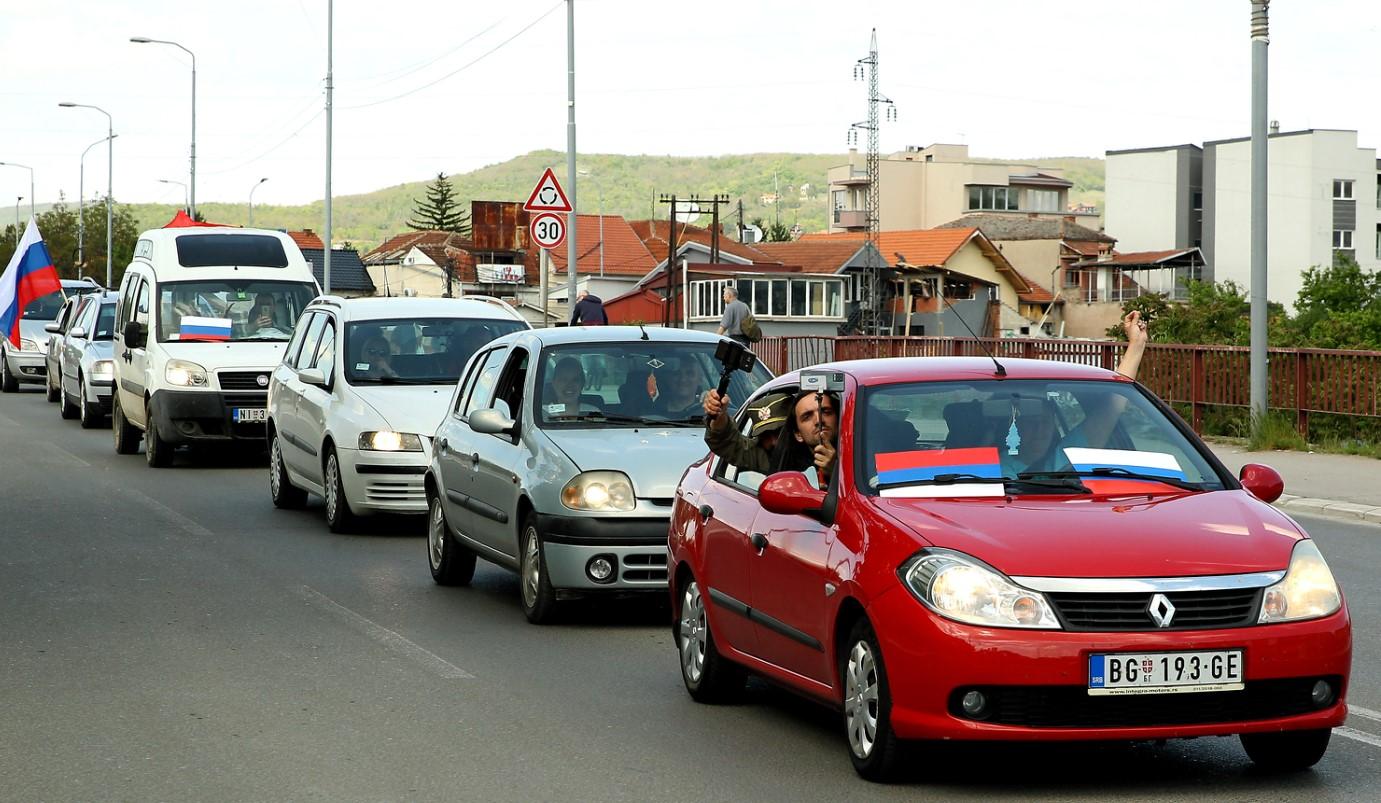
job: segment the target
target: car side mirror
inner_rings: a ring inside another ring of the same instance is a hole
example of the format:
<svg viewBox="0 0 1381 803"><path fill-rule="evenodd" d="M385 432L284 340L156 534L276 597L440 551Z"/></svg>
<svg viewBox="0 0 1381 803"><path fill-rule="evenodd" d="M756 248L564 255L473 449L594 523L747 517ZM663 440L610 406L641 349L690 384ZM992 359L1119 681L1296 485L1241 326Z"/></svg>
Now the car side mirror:
<svg viewBox="0 0 1381 803"><path fill-rule="evenodd" d="M45 332L53 334L57 334L61 332L59 325L56 323L49 323L44 326Z"/></svg>
<svg viewBox="0 0 1381 803"><path fill-rule="evenodd" d="M124 344L126 348L139 348L145 345L143 338L143 326L137 321L128 321L123 331Z"/></svg>
<svg viewBox="0 0 1381 803"><path fill-rule="evenodd" d="M1270 503L1275 501L1282 495L1284 488L1283 480L1279 473L1271 467L1261 464L1245 464L1239 472L1239 479L1243 487L1254 496L1264 502Z"/></svg>
<svg viewBox="0 0 1381 803"><path fill-rule="evenodd" d="M299 379L306 384L325 388L327 384L327 380L323 370L319 368L303 368L298 373Z"/></svg>
<svg viewBox="0 0 1381 803"><path fill-rule="evenodd" d="M68 331L68 337L75 339L85 339L87 335L86 330L82 327L74 327Z"/></svg>
<svg viewBox="0 0 1381 803"><path fill-rule="evenodd" d="M826 492L813 487L802 472L786 471L769 475L758 488L760 502L763 508L771 513L787 515L808 515L817 514L823 509L826 498Z"/></svg>
<svg viewBox="0 0 1381 803"><path fill-rule="evenodd" d="M472 412L469 417L469 425L473 431L483 434L510 434L514 428L515 422L510 418L497 409L491 408Z"/></svg>

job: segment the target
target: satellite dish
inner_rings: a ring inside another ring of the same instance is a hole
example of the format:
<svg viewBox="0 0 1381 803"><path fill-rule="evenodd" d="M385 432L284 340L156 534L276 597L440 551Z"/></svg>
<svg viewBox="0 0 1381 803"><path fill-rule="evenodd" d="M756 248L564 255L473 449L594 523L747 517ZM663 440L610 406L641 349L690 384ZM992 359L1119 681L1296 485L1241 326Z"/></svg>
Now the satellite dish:
<svg viewBox="0 0 1381 803"><path fill-rule="evenodd" d="M684 224L692 224L700 218L701 212L699 205L693 202L689 202L684 204L678 203L675 217L678 222Z"/></svg>
<svg viewBox="0 0 1381 803"><path fill-rule="evenodd" d="M763 241L763 232L761 228L750 223L741 230L741 243L757 243Z"/></svg>

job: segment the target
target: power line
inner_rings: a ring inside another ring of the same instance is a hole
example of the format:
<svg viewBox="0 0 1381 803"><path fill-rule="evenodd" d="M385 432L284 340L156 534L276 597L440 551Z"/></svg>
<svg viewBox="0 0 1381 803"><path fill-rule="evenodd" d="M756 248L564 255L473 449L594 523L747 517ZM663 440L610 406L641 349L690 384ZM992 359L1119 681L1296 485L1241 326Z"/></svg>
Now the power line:
<svg viewBox="0 0 1381 803"><path fill-rule="evenodd" d="M254 157L233 167L215 171L208 171L207 175L217 175L235 171L248 166L258 161L289 142L309 126L324 113L324 109L318 111L301 126L275 145Z"/></svg>
<svg viewBox="0 0 1381 803"><path fill-rule="evenodd" d="M359 82L371 82L371 88L376 87L399 80L432 65L441 60L459 51L466 45L497 27L503 20L502 18L497 21L435 57L410 67L406 66L374 75L353 79Z"/></svg>

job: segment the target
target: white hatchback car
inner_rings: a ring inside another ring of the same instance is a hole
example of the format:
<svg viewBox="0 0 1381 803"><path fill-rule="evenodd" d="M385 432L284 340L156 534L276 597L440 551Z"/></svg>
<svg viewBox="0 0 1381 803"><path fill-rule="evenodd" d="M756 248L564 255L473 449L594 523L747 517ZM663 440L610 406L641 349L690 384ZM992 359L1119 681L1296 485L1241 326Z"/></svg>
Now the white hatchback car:
<svg viewBox="0 0 1381 803"><path fill-rule="evenodd" d="M328 524L336 533L350 529L358 516L378 512L425 514L427 508L423 479L431 460L431 437L444 416L458 378L468 359L493 338L530 327L517 311L499 299L474 295L459 299L387 298L346 299L330 296L315 299L304 311L281 364L274 370L269 384L267 434L270 456L270 492L276 507L302 507L309 491L324 497Z"/></svg>

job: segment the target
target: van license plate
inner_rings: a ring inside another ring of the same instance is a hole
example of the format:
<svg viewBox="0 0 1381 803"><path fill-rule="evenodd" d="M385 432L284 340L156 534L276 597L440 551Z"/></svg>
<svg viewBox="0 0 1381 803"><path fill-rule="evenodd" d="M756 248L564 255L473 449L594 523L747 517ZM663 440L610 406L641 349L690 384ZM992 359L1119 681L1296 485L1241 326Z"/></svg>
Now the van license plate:
<svg viewBox="0 0 1381 803"><path fill-rule="evenodd" d="M236 423L265 423L267 419L265 408L232 408L232 420Z"/></svg>
<svg viewBox="0 0 1381 803"><path fill-rule="evenodd" d="M1244 690L1243 673L1243 650L1233 650L1133 654L1129 653L1095 654L1089 657L1088 695L1107 695L1185 693Z"/></svg>

